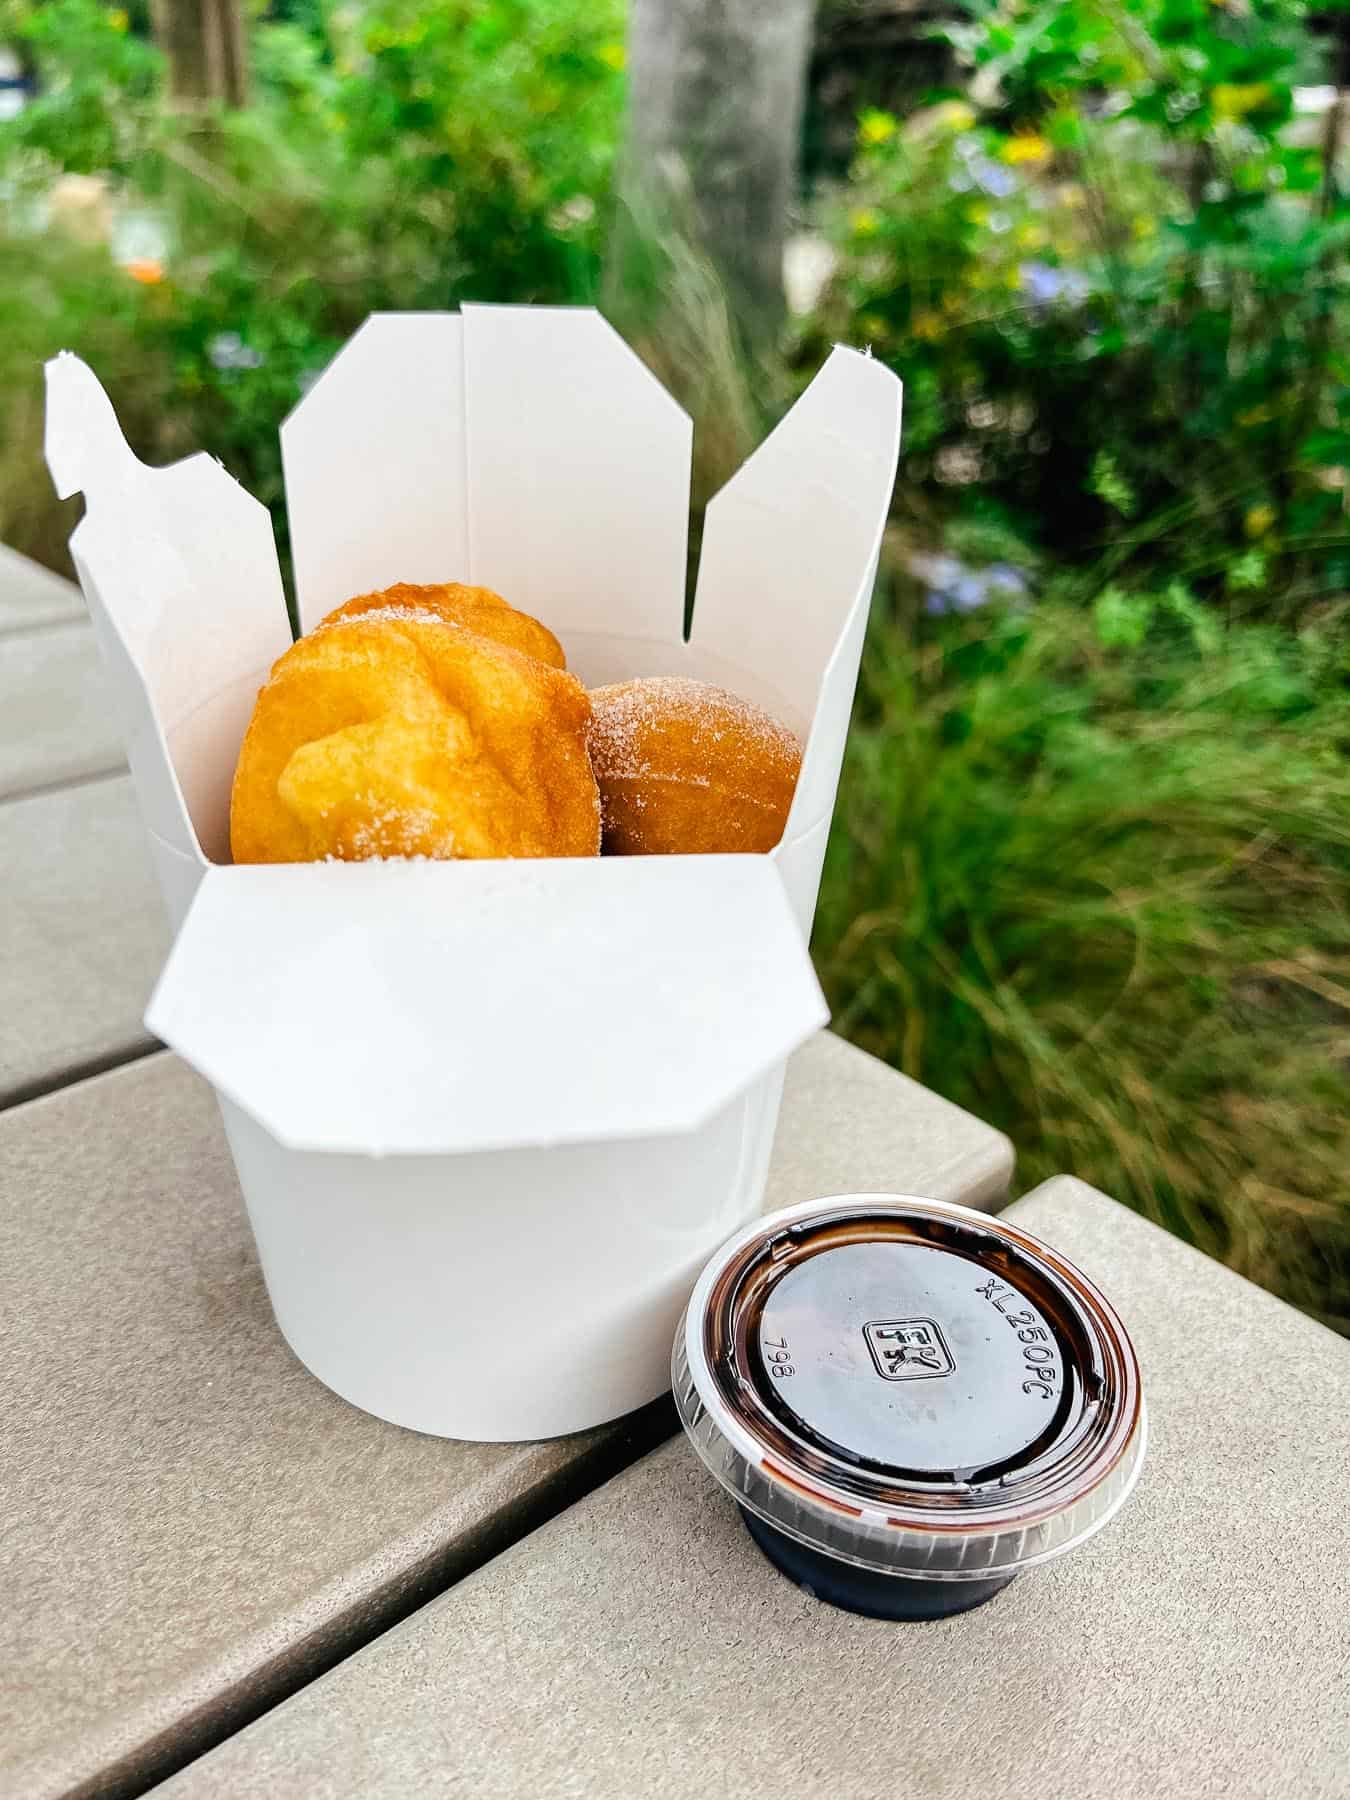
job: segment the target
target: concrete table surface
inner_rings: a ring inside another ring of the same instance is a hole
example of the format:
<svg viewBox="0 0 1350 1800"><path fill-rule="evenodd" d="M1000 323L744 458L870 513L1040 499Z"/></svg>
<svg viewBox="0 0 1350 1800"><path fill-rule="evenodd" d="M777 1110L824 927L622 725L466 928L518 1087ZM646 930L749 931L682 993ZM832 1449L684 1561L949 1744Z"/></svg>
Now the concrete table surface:
<svg viewBox="0 0 1350 1800"><path fill-rule="evenodd" d="M922 1193L991 1211L1006 1203L1014 1162L1013 1148L1005 1136L844 1040L825 1032L790 1062L769 1180L768 1203L776 1208L833 1193L906 1191L906 1182L922 1181Z"/></svg>
<svg viewBox="0 0 1350 1800"><path fill-rule="evenodd" d="M165 1052L0 1116L0 1256L6 1528L0 1536L0 1794L132 1793L223 1736L673 1429L667 1405L627 1425L541 1445L475 1446L430 1439L380 1423L336 1399L296 1363L273 1324L210 1090ZM999 1135L825 1034L800 1052L791 1071L769 1197L773 1204L865 1180L979 1198L1008 1157ZM839 1109L840 1082L868 1093L870 1108Z"/></svg>
<svg viewBox="0 0 1350 1800"><path fill-rule="evenodd" d="M142 1023L143 1010L168 948L169 934L128 777L95 780L0 805L0 864L5 898L0 910L0 1105L144 1051L153 1044Z"/></svg>
<svg viewBox="0 0 1350 1800"><path fill-rule="evenodd" d="M1076 1259L1118 1303L1140 1348L1153 1427L1149 1464L1129 1508L1101 1535L1065 1560L1026 1574L987 1607L927 1625L869 1622L816 1603L769 1566L682 1440L657 1451L166 1785L166 1800L462 1795L600 1800L719 1794L757 1800L982 1800L1018 1794L1048 1800L1246 1800L1346 1796L1350 1729L1350 1539L1345 1422L1350 1413L1350 1350L1338 1338L1079 1183L1064 1178L1018 1202L1011 1214Z"/></svg>
<svg viewBox="0 0 1350 1800"><path fill-rule="evenodd" d="M76 620L0 636L0 798L52 787L125 766L122 738L90 626Z"/></svg>
<svg viewBox="0 0 1350 1800"><path fill-rule="evenodd" d="M16 551L0 544L0 634L25 628L85 618L85 604L76 585Z"/></svg>

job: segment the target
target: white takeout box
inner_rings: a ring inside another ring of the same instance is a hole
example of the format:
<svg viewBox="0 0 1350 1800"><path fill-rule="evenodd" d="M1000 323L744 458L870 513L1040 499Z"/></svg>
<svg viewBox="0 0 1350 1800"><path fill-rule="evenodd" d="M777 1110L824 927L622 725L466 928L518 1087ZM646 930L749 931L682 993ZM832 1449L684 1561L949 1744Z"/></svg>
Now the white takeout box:
<svg viewBox="0 0 1350 1800"><path fill-rule="evenodd" d="M879 362L837 349L794 409L709 506L690 641L683 634L691 421L594 310L473 306L458 314L376 315L360 330L280 428L302 629L353 594L399 582L467 581L492 587L554 629L586 684L672 672L717 682L767 707L802 735L805 758L783 843L769 856L229 866L228 809L233 768L259 685L290 639L269 515L206 455L152 470L132 456L95 376L69 353L48 364L47 456L59 493L86 496L71 550L122 710L136 788L176 938L146 1023L215 1086L278 1323L298 1357L336 1392L380 1417L427 1432L483 1440L532 1439L596 1425L657 1397L669 1384L669 1342L697 1272L715 1245L756 1213L762 1197L786 1056L828 1016L806 951L899 439L900 385Z"/></svg>

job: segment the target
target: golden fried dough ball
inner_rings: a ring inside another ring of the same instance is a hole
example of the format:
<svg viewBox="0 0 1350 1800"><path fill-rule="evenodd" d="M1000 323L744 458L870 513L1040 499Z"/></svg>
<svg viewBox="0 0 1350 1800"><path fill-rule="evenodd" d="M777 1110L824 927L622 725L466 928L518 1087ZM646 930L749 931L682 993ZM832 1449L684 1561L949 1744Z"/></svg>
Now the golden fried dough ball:
<svg viewBox="0 0 1350 1800"><path fill-rule="evenodd" d="M576 678L438 616L412 616L397 607L355 614L316 631L284 652L261 691L241 751L232 791L231 840L236 863L384 857L474 858L596 855L599 849L599 798L585 747L591 704Z"/></svg>
<svg viewBox="0 0 1350 1800"><path fill-rule="evenodd" d="M593 690L590 753L601 795L604 852L622 854L761 852L773 849L783 834L801 762L801 748L794 735L765 712L724 689L685 678L663 677L636 680Z"/></svg>
<svg viewBox="0 0 1350 1800"><path fill-rule="evenodd" d="M326 616L322 625L370 612L400 609L412 614L433 614L453 624L460 625L561 670L567 666L560 642L539 621L512 607L492 589L455 583L439 584L398 583L388 588L351 598Z"/></svg>

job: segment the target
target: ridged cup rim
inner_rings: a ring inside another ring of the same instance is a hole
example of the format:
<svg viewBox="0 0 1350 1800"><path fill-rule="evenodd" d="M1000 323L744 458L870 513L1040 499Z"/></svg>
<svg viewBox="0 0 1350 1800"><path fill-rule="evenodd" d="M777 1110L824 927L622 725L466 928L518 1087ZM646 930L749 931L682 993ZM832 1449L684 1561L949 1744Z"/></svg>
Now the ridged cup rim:
<svg viewBox="0 0 1350 1800"><path fill-rule="evenodd" d="M671 1369L678 1412L698 1455L721 1486L759 1519L801 1543L860 1568L922 1580L973 1580L1014 1573L1072 1550L1108 1523L1133 1491L1145 1457L1147 1422L1137 1356L1118 1314L1093 1282L1058 1252L1018 1226L956 1204L912 1195L848 1194L815 1199L765 1216L731 1237L704 1266L676 1335ZM1100 1394L1087 1395L1049 1453L975 1491L878 1478L805 1449L764 1407L745 1380L732 1381L715 1346L726 1343L738 1282L773 1243L856 1227L876 1219L879 1236L903 1223L936 1223L961 1233L958 1252L978 1264L981 1244L1017 1256L1020 1274L1038 1283L1090 1349L1100 1373Z"/></svg>

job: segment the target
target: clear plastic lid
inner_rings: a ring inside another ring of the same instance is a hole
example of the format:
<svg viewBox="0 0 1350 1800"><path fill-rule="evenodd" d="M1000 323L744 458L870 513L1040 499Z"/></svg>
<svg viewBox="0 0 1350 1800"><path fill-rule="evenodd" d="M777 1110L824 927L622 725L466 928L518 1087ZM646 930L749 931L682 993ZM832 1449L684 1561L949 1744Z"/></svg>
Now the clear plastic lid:
<svg viewBox="0 0 1350 1800"><path fill-rule="evenodd" d="M1060 1255L1014 1225L945 1202L900 1196L855 1195L821 1199L767 1216L727 1243L704 1269L677 1335L672 1366L677 1407L693 1444L712 1474L747 1511L805 1546L863 1569L920 1580L970 1581L1009 1576L1071 1549L1104 1525L1130 1495L1143 1461L1147 1424L1136 1355L1119 1317L1094 1285Z"/></svg>

